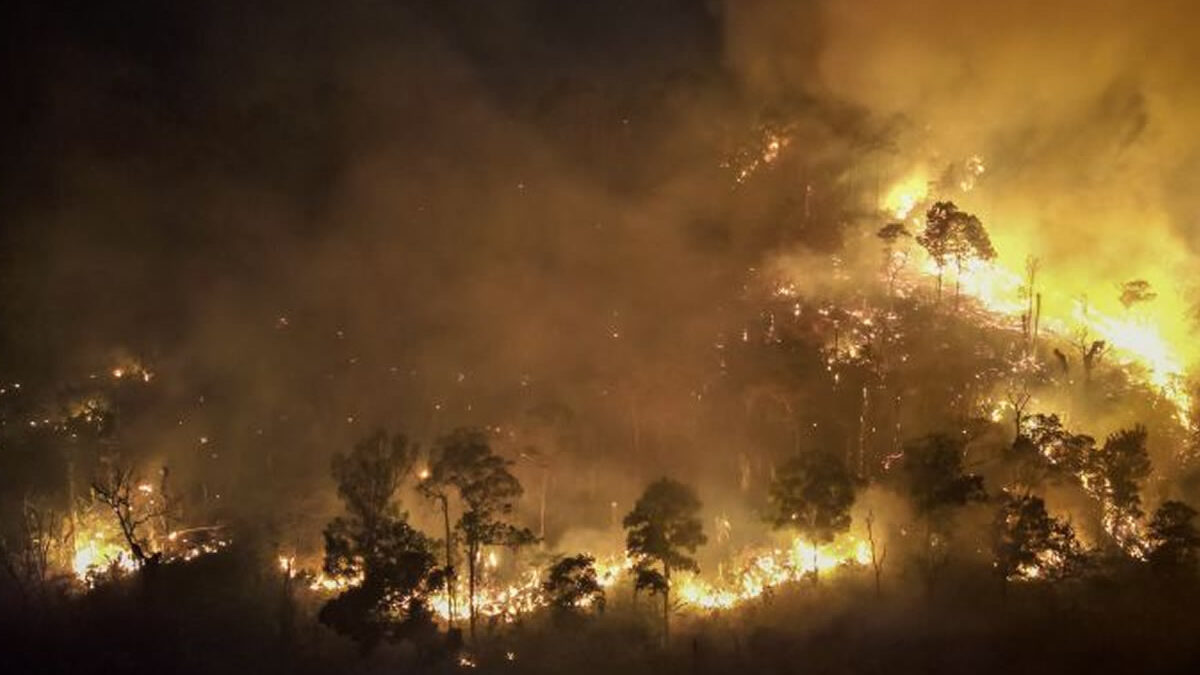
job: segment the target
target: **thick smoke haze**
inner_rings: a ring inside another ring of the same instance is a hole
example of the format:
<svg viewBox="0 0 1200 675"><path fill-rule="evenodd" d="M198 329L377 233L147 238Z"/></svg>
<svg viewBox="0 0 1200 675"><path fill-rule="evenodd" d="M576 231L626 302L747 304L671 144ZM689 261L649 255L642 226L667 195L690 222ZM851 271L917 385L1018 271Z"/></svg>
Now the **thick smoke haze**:
<svg viewBox="0 0 1200 675"><path fill-rule="evenodd" d="M684 473L704 465L695 432L728 316L764 251L795 235L778 224L780 214L797 220L797 205L739 196L723 161L753 130L757 113L721 66L721 8L691 2L626 3L622 13L542 2L466 3L367 3L331 14L320 3L131 5L128 10L34 7L17 16L15 46L14 89L25 103L7 127L14 151L6 159L5 369L13 381L106 379L114 364L130 361L152 371L154 394L122 422L122 450L149 464L165 462L247 496L268 474L326 488L328 457L377 425L397 428L424 442L455 426L503 424L558 405L594 428L575 453L588 472L582 483L606 482L600 460L634 456L644 479L684 460ZM837 237L817 232L812 238L826 247ZM45 394L69 406L70 391Z"/></svg>
<svg viewBox="0 0 1200 675"><path fill-rule="evenodd" d="M1047 282L1062 298L1087 294L1089 303L1111 313L1120 312L1115 286L1132 279L1148 279L1160 295L1148 311L1170 342L1190 360L1197 355L1192 342L1196 238L1198 233L1197 172L1200 144L1192 127L1200 108L1200 94L1195 77L1197 16L1188 2L1040 2L964 3L923 1L908 3L826 3L819 14L823 49L803 69L779 71L752 80L761 88L819 82L820 91L870 110L873 116L902 120L903 132L894 139L900 160L934 180L948 164L978 155L988 165L979 190L959 201L989 222L999 253L1017 268L1026 255L1041 257Z"/></svg>
<svg viewBox="0 0 1200 675"><path fill-rule="evenodd" d="M168 462L248 499L266 474L298 496L327 485L328 457L378 425L401 430L424 443L460 424L500 426L516 452L533 438L570 465L556 481L596 502L589 521L606 524L610 497L627 504L637 487L657 474L727 477L755 441L705 414L720 373L721 345L738 337L762 272L811 267L837 253L854 275L867 273L876 256L854 254L862 233L842 215L848 202L873 211L889 184L910 174L935 183L973 156L987 165L976 190L956 198L987 223L1003 260L1018 271L1027 254L1043 258L1048 312L1069 315L1077 297L1114 314L1120 282L1146 278L1160 295L1147 309L1173 347L1190 357L1197 142L1189 127L1200 104L1184 3L735 2L561 3L529 0L497 3L355 2L333 13L320 3L128 3L123 9L29 6L13 22L11 90L23 103L6 120L4 268L5 370L13 381L105 377L116 362L143 363L155 388L122 428L122 443L145 463ZM769 131L787 139L776 160L755 163ZM555 437L555 419L579 422L571 438ZM66 405L72 392L46 392Z"/></svg>
<svg viewBox="0 0 1200 675"><path fill-rule="evenodd" d="M0 324L0 635L13 635L12 672L447 672L510 673L1181 672L1197 661L1195 605L1200 596L1200 340L1200 134L1200 12L1183 0L605 0L262 0L121 0L24 2L0 23Z"/></svg>

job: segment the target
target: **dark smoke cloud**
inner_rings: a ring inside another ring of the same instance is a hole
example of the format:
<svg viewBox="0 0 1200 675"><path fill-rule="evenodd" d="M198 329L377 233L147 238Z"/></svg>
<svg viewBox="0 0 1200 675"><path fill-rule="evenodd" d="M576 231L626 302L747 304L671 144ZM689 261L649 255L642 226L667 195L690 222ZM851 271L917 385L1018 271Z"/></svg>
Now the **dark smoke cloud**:
<svg viewBox="0 0 1200 675"><path fill-rule="evenodd" d="M669 469L687 475L729 452L704 452L701 396L716 376L714 345L738 320L747 274L774 248L800 239L829 250L839 242L838 228L819 219L821 205L769 187L817 180L818 168L835 165L849 144L819 101L781 99L771 114L730 75L722 7L702 2L605 3L605 7L527 0L496 3L354 2L333 11L323 3L125 3L112 8L37 5L17 14L13 86L24 103L5 126L14 150L5 160L4 366L9 377L50 382L104 375L115 359L138 359L154 372L153 393L122 427L123 445L140 459L170 462L215 491L244 495L264 480L326 486L327 457L378 424L402 430L425 442L459 424L534 426L529 411L558 404L586 422L587 438L573 447L575 482L592 490L634 454L639 480ZM760 140L758 125L789 118L808 153L739 189L723 159Z"/></svg>

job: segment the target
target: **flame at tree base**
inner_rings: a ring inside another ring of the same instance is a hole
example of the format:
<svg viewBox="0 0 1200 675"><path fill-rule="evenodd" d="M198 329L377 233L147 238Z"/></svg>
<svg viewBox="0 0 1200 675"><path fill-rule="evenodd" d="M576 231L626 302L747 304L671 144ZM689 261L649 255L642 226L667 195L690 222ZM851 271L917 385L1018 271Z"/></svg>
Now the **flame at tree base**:
<svg viewBox="0 0 1200 675"><path fill-rule="evenodd" d="M679 576L673 582L672 594L682 611L704 611L729 610L768 594L771 590L850 566L870 564L870 548L866 542L850 535L844 535L829 543L815 546L802 538L794 538L784 547L752 550L741 555L734 571L720 574L718 579L711 581L700 575ZM541 570L531 569L520 574L516 580L505 584L480 583L474 597L477 618L508 623L549 606L549 602L542 588ZM619 554L596 559L594 564L599 585L607 591L629 580L635 561L627 555ZM308 586L311 591L322 593L337 593L362 583L362 576L336 580L319 572L313 575ZM451 617L449 594L443 589L430 593L426 599L429 607L439 621L449 624ZM467 619L469 603L466 583L460 579L456 585L454 620ZM280 556L279 567L286 574L295 575L294 558ZM583 600L580 608L590 607L589 600Z"/></svg>
<svg viewBox="0 0 1200 675"><path fill-rule="evenodd" d="M788 548L756 553L747 557L744 564L727 580L711 583L698 576L686 577L676 591L679 599L685 606L706 610L730 609L765 595L772 589L831 571L847 564L867 565L872 560L868 543L849 536L845 536L829 544L816 545L799 538L794 539Z"/></svg>

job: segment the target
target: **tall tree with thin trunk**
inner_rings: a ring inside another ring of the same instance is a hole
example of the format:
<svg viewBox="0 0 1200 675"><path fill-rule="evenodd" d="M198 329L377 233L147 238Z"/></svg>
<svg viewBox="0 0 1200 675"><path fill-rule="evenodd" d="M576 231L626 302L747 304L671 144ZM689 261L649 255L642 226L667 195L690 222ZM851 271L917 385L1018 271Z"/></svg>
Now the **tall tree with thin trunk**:
<svg viewBox="0 0 1200 675"><path fill-rule="evenodd" d="M952 201L936 202L926 213L926 224L922 233L916 237L917 242L925 248L938 267L937 283L938 299L941 300L943 275L946 266L953 261L957 272L955 283L955 305L957 309L962 273L965 266L972 259L988 261L996 258L996 252L984 227L976 216L959 210Z"/></svg>
<svg viewBox="0 0 1200 675"><path fill-rule="evenodd" d="M637 586L661 592L663 600L663 640L665 645L669 640L670 588L672 572L680 570L698 572L699 568L693 556L696 549L707 541L699 515L701 504L692 488L682 483L664 477L651 484L637 501L632 511L624 517L623 524L627 531L626 546L629 555L637 561ZM656 564L662 571L654 569Z"/></svg>
<svg viewBox="0 0 1200 675"><path fill-rule="evenodd" d="M478 580L478 563L482 549L487 546L501 545L515 548L532 543L537 539L529 529L516 527L507 521L524 489L510 470L512 462L494 453L486 433L478 429L461 428L439 439L435 450L436 460L430 469L429 481L434 485L450 486L456 491L463 511L455 526L464 543L468 576L468 610L470 633L474 638L477 620L476 591Z"/></svg>

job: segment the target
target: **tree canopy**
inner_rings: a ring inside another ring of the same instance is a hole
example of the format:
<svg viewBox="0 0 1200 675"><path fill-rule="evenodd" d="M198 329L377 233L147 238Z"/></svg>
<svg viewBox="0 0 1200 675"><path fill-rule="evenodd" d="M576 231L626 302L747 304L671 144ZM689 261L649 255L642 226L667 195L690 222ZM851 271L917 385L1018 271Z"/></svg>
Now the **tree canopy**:
<svg viewBox="0 0 1200 675"><path fill-rule="evenodd" d="M838 534L847 530L851 523L850 509L855 499L854 480L839 457L823 452L811 452L796 456L781 466L769 488L767 518L772 527L794 529L815 544L829 542Z"/></svg>
<svg viewBox="0 0 1200 675"><path fill-rule="evenodd" d="M701 503L692 488L680 482L664 477L648 486L630 513L625 516L623 524L627 531L626 546L628 553L635 558L635 583L637 588L660 592L663 598L663 610L664 642L669 637L669 621L671 572L675 570L699 571L699 566L693 556L697 548L707 542L699 515ZM656 563L661 567L661 572L652 568Z"/></svg>
<svg viewBox="0 0 1200 675"><path fill-rule="evenodd" d="M424 598L436 566L431 541L408 523L397 497L397 492L413 466L416 450L402 435L389 437L386 432L378 431L354 446L349 454L337 454L332 461L332 473L347 514L332 520L324 531L325 547L324 571L332 577L358 583L323 605L318 618L334 629L358 641L364 650L370 650L383 639L428 635L433 629L432 619Z"/></svg>

